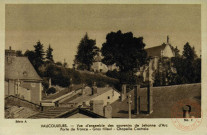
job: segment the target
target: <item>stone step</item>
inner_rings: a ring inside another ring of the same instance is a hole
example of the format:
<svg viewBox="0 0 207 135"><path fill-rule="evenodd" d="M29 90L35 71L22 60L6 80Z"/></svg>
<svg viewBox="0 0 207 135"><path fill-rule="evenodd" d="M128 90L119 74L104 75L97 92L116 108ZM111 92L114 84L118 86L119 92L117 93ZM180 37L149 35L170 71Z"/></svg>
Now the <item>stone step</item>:
<svg viewBox="0 0 207 135"><path fill-rule="evenodd" d="M63 107L59 107L52 109L44 111L45 112L41 112L31 117L34 118L52 118L58 116L60 114L71 110L71 108Z"/></svg>

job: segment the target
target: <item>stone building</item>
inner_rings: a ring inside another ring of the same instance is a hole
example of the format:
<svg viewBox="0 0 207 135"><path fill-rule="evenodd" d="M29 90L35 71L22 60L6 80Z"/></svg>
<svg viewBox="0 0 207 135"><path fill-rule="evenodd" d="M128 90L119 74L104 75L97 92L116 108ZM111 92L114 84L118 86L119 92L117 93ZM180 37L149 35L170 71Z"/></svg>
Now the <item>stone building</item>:
<svg viewBox="0 0 207 135"><path fill-rule="evenodd" d="M9 95L13 95L24 99L34 103L39 104L42 98L42 86L41 82L42 80L32 65L27 57L17 57L16 54L15 50L11 50L11 47L9 50L5 50L5 96Z"/></svg>
<svg viewBox="0 0 207 135"><path fill-rule="evenodd" d="M98 53L98 54L94 59L94 61L91 67L91 69L95 72L104 72L104 73L108 71L108 69L107 65L106 65L100 61L102 60L100 53Z"/></svg>
<svg viewBox="0 0 207 135"><path fill-rule="evenodd" d="M120 69L115 65L117 64L108 65L104 65L106 64L102 63L102 57L100 51L96 57L95 55L94 61L91 67L92 71L97 72L101 72L106 73L108 71L118 70L117 71Z"/></svg>
<svg viewBox="0 0 207 135"><path fill-rule="evenodd" d="M139 72L136 74L143 76L144 81L149 81L153 83L154 81L154 75L156 70L162 66L162 60L167 60L173 57L175 57L175 54L173 46L170 44L169 40L169 36L167 36L167 42L162 44L163 45L153 47L151 48L146 48L147 56L149 59L148 64L145 65L141 67Z"/></svg>

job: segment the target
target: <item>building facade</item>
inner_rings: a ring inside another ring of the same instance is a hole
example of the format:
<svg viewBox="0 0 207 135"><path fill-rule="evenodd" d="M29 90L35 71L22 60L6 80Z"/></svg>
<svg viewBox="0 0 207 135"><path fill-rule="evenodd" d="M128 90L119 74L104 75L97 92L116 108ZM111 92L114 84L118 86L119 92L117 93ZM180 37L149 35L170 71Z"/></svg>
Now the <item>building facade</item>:
<svg viewBox="0 0 207 135"><path fill-rule="evenodd" d="M108 70L107 64L106 66L105 64L101 62L102 59L99 53L94 59L94 61L91 67L92 71L97 72L101 72L106 73Z"/></svg>
<svg viewBox="0 0 207 135"><path fill-rule="evenodd" d="M15 51L10 49L5 51L5 96L9 95L13 95L18 97L29 101L34 103L39 104L42 99L42 90L43 90L41 82L42 80L32 65L27 57L18 57L15 55Z"/></svg>
<svg viewBox="0 0 207 135"><path fill-rule="evenodd" d="M136 74L139 76L143 76L143 81L151 81L149 82L154 83L155 71L160 70L162 66L163 63L161 62L164 60L168 60L173 57L175 57L175 54L173 46L171 45L169 41L169 37L167 35L167 42L162 44L163 45L153 47L151 48L146 49L147 55L147 56L149 59L148 63L141 67L138 73Z"/></svg>
<svg viewBox="0 0 207 135"><path fill-rule="evenodd" d="M108 65L104 65L106 64L102 63L102 57L100 53L99 52L97 56L95 56L94 61L91 67L92 71L97 72L101 72L106 73L108 71L118 70L117 71L120 69L115 65L117 64Z"/></svg>

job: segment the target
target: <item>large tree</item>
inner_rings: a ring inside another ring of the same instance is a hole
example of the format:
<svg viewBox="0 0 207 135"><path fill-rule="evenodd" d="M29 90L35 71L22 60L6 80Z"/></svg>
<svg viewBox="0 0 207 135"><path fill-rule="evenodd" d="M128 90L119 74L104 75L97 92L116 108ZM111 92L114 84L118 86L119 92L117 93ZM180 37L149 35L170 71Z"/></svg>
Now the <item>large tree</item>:
<svg viewBox="0 0 207 135"><path fill-rule="evenodd" d="M175 68L177 72L176 75L179 81L175 82L175 84L193 83L197 83L201 81L201 60L199 57L198 59L193 46L192 48L188 42L184 45L183 49L183 53L182 57L175 57L171 59L172 64L173 62L173 67Z"/></svg>
<svg viewBox="0 0 207 135"><path fill-rule="evenodd" d="M184 46L183 51L183 56L186 60L190 60L191 61L195 59L197 57L195 52L195 48L190 46L191 45L187 42Z"/></svg>
<svg viewBox="0 0 207 135"><path fill-rule="evenodd" d="M43 45L39 40L36 44L35 46L34 44L35 51L34 49L35 55L35 59L34 62L35 60L34 64L36 65L34 65L37 70L44 62L44 56L45 54L43 49Z"/></svg>
<svg viewBox="0 0 207 135"><path fill-rule="evenodd" d="M87 32L84 37L81 40L78 47L77 55L75 57L75 61L77 61L77 63L83 67L83 69L91 70L90 69L94 59L94 56L97 55L99 49L94 45L96 45L96 41L91 39L89 39Z"/></svg>
<svg viewBox="0 0 207 135"><path fill-rule="evenodd" d="M21 50L17 50L16 52L16 56L20 57L23 56L23 55Z"/></svg>
<svg viewBox="0 0 207 135"><path fill-rule="evenodd" d="M109 33L106 37L106 41L107 42L103 43L101 51L103 56L104 56L103 61L106 65L111 65L115 63L120 69L122 71L128 71L138 68L144 64L146 59L147 55L146 51L144 50L145 44L143 43L143 39L142 37L136 38L138 37L133 37L133 35L131 32L125 33L123 33L120 31L115 32L117 33L113 32Z"/></svg>
<svg viewBox="0 0 207 135"><path fill-rule="evenodd" d="M121 73L122 79L119 81L121 81L125 78L131 74L132 77L134 69L139 69L144 63L145 65L147 54L145 50L144 51L145 43L143 43L143 37L138 37L138 38L133 36L132 32L124 33L123 34L120 30L116 32L112 32L108 34L107 34L105 43L103 43L101 50L102 54L104 57L102 61L107 65L111 65L115 63L119 68Z"/></svg>
<svg viewBox="0 0 207 135"><path fill-rule="evenodd" d="M53 50L50 45L49 46L46 51L46 59L51 62L54 62L52 53L53 51Z"/></svg>
<svg viewBox="0 0 207 135"><path fill-rule="evenodd" d="M180 57L179 51L180 53L180 51L177 47L177 46L174 48L173 49L175 53L175 57Z"/></svg>
<svg viewBox="0 0 207 135"><path fill-rule="evenodd" d="M34 64L35 54L35 52L33 51L27 50L24 54L25 57L26 55L34 67L35 62Z"/></svg>

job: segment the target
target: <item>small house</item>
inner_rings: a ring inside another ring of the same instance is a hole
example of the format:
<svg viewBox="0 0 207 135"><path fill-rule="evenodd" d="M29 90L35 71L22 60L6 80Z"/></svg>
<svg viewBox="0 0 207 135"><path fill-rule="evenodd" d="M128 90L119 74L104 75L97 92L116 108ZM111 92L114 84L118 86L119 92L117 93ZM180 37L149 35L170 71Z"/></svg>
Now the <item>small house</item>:
<svg viewBox="0 0 207 135"><path fill-rule="evenodd" d="M42 98L42 90L43 90L41 82L42 80L32 65L27 57L18 57L15 55L15 51L10 49L11 50L6 50L5 63L5 96L12 95L16 96L23 99L30 101L34 103L39 104Z"/></svg>

